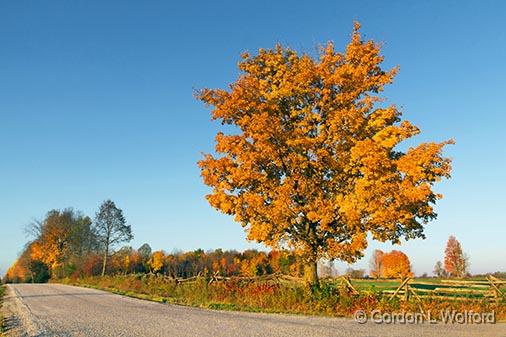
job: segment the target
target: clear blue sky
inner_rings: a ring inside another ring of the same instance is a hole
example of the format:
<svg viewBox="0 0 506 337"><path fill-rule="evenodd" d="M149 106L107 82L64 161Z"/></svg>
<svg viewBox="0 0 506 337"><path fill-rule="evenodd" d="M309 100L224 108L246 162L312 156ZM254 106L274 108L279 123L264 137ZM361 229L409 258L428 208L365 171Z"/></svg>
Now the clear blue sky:
<svg viewBox="0 0 506 337"><path fill-rule="evenodd" d="M442 257L447 236L455 234L469 255L473 272L506 270L506 223L504 219L506 148L504 131L506 87L506 26L504 22L505 5L500 1L428 1L352 2L322 1L303 4L295 1L216 2L42 1L1 1L0 9L0 273L13 262L27 240L21 229L34 218L41 218L50 209L72 206L92 216L103 199L111 198L123 209L135 233L134 248L148 241L154 249L243 248L255 246L246 242L241 227L211 208L204 199L206 188L201 181L196 163L202 152L211 152L217 125L211 123L208 110L191 96L193 88L224 87L236 78L240 52L272 47L277 41L299 50L313 53L317 44L332 40L342 48L349 39L353 19L361 22L365 36L383 42L387 66L400 65L401 69L396 81L386 92L390 101L404 107L405 117L423 129L416 141L454 139L458 142L446 152L454 159L454 177L436 188L446 196L438 205L439 219L427 227L427 240L411 241L398 247L410 256L416 272L431 272L436 261ZM367 267L370 255L370 250L357 267ZM371 248L391 249L389 245L372 244Z"/></svg>

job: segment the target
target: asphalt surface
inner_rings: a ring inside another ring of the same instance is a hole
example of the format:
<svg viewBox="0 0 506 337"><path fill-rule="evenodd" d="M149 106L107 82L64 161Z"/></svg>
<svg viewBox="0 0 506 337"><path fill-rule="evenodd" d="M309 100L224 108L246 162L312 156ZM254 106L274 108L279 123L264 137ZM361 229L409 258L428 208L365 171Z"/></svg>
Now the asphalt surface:
<svg viewBox="0 0 506 337"><path fill-rule="evenodd" d="M289 315L246 313L209 310L150 302L90 289L54 284L18 284L9 286L4 305L7 317L7 336L109 336L113 337L128 336L255 336L263 337L276 336L297 336L390 337L431 336L444 337L481 336L506 337L506 324L465 325L459 324L380 324L369 322L365 324L360 324L351 319L314 317Z"/></svg>

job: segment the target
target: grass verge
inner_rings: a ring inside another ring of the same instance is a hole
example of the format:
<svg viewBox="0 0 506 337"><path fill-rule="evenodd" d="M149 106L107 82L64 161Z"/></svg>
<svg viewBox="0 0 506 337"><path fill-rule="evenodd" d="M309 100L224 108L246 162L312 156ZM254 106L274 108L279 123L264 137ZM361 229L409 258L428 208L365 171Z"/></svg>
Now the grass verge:
<svg viewBox="0 0 506 337"><path fill-rule="evenodd" d="M499 304L476 301L443 301L435 299L429 299L419 302L415 300L403 301L396 299L390 300L388 296L382 295L377 286L373 287L369 284L362 284L360 294L356 296L349 295L338 283L324 281L319 288L311 290L298 283L284 282L242 282L233 280L221 282L209 283L203 278L193 282L177 284L162 277L141 274L137 275L90 277L74 280L60 280L56 282L104 290L131 297L158 302L221 310L298 314L340 317L351 317L356 310L363 310L367 312L378 310L385 312L410 312L452 310L459 312L488 312L495 311L497 321L506 321L506 303ZM384 287L391 287L393 284L385 284Z"/></svg>
<svg viewBox="0 0 506 337"><path fill-rule="evenodd" d="M335 299L319 303L317 307L311 297L305 294L306 290L301 286L260 283L241 284L234 282L222 282L209 284L203 279L195 282L177 285L160 278L143 275L144 276L96 277L74 280L58 280L62 283L107 291L120 295L157 302L218 310L275 313L323 315L341 316L345 314L334 312L335 304Z"/></svg>
<svg viewBox="0 0 506 337"><path fill-rule="evenodd" d="M0 336L4 336L4 318L2 312L3 298L5 294L6 289L4 285L0 285Z"/></svg>

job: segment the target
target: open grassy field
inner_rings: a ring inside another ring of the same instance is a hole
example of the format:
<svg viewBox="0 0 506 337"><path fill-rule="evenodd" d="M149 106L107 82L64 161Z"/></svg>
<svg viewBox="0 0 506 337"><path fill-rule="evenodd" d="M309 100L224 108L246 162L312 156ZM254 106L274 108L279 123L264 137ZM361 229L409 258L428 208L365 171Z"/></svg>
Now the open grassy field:
<svg viewBox="0 0 506 337"><path fill-rule="evenodd" d="M356 290L369 291L380 292L386 290L395 290L400 285L401 281L400 279L351 279L351 283L358 289ZM436 278L414 278L412 282L416 284L434 283L434 286L444 286L443 283L444 280ZM485 281L487 280L480 279L480 281Z"/></svg>
<svg viewBox="0 0 506 337"><path fill-rule="evenodd" d="M358 292L364 292L381 293L385 295L391 295L404 296L407 292L408 296L413 296L417 299L426 298L434 299L435 298L444 299L465 300L469 299L500 302L506 300L506 281L496 278L477 278L461 280L457 279L414 278L410 279L404 286L401 280L386 280L354 279L349 281Z"/></svg>
<svg viewBox="0 0 506 337"><path fill-rule="evenodd" d="M369 291L373 291L377 292L385 290L395 290L400 284L400 280L385 280L363 279L352 279L352 283L358 290Z"/></svg>
<svg viewBox="0 0 506 337"><path fill-rule="evenodd" d="M352 283L361 289L366 290L392 290L396 288L400 285L401 280L381 279L352 279ZM428 283L443 284L444 280L437 278L414 278L413 281L415 283ZM478 281L485 282L488 280L481 278L470 278L465 281Z"/></svg>

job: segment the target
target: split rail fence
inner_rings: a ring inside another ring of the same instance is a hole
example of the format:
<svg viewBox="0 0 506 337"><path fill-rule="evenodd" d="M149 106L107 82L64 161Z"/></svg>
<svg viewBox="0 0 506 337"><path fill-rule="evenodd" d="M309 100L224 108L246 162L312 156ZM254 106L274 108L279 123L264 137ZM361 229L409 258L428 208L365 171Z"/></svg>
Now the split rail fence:
<svg viewBox="0 0 506 337"><path fill-rule="evenodd" d="M506 280L499 279L489 275L486 280L442 280L438 282L434 282L418 281L412 278L407 278L403 279L397 289L393 290L384 290L383 293L389 295L391 299L398 297L406 299L413 297L418 300L429 298L431 299L456 300L478 300L493 301L498 303L502 301L506 301Z"/></svg>
<svg viewBox="0 0 506 337"><path fill-rule="evenodd" d="M431 281L419 280L409 277L402 279L399 284L395 289L379 290L391 299L398 298L408 299L412 298L417 300L428 299L457 300L481 300L499 302L506 301L506 281L489 275L486 279L478 280L458 280L454 279ZM242 277L238 276L228 277L221 276L217 274L209 275L205 278L208 283L227 281L232 280L245 283L256 282L291 283L303 283L304 279L278 273L252 277ZM334 280L339 282L339 286L347 290L350 295L359 295L362 290L359 285L361 280L351 278L347 276L343 276ZM178 284L193 282L203 279L203 274L188 278L174 278L166 276L159 276L170 282L174 282Z"/></svg>

